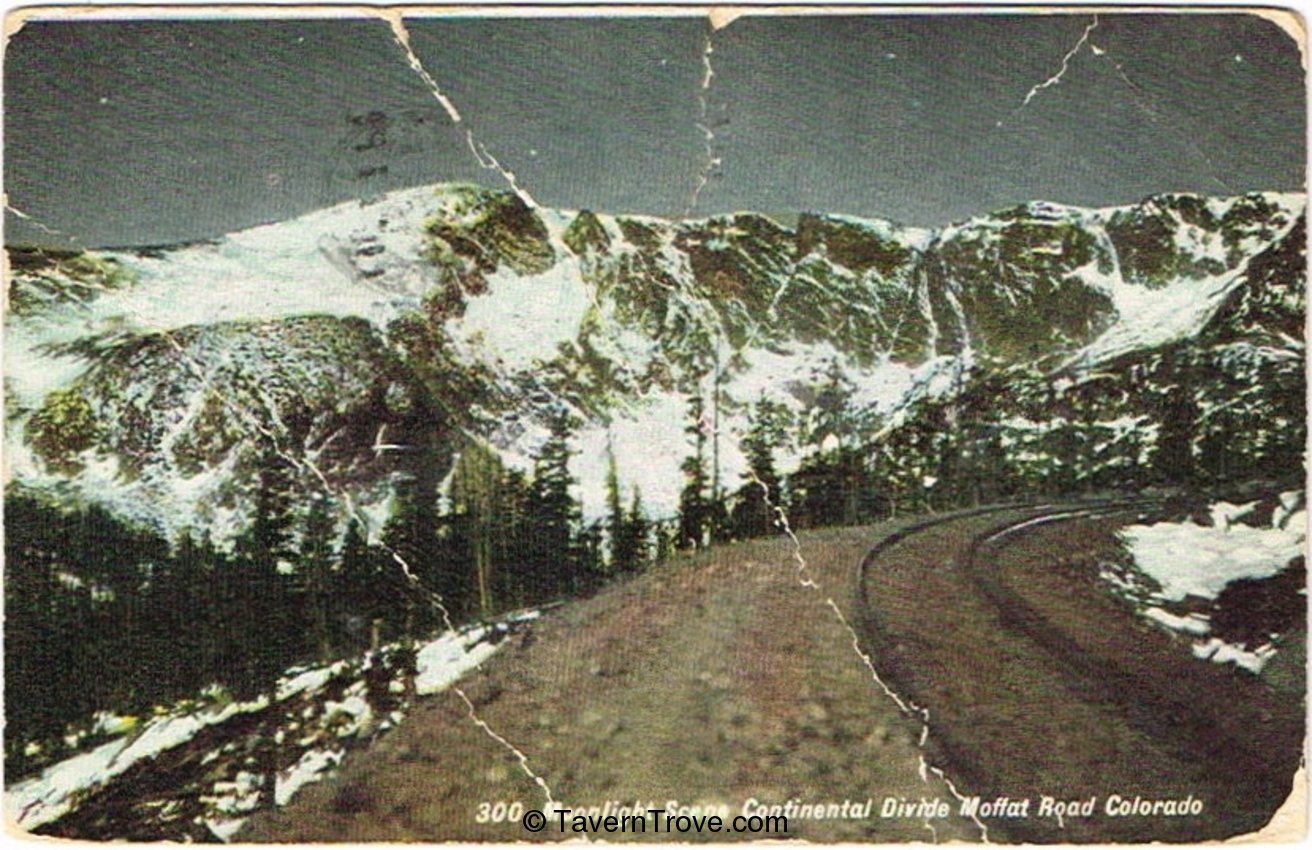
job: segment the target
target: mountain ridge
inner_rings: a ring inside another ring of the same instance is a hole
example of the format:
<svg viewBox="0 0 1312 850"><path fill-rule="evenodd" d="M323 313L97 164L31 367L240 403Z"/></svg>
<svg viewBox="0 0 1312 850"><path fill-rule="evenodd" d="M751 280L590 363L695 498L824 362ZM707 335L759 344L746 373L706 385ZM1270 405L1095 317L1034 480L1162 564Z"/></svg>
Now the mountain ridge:
<svg viewBox="0 0 1312 850"><path fill-rule="evenodd" d="M465 434L489 441L513 464L527 469L548 409L565 406L578 420L576 469L587 509L598 511L608 444L621 457L658 456L626 475L658 513L669 514L678 486L685 396L694 392L714 398L724 445L721 475L732 485L747 467L739 444L753 403L766 398L785 403L794 419L783 465L788 469L825 440L815 404L828 386L843 387L849 412L843 439L875 435L916 399L950 393L977 370L1027 364L1052 372L1084 368L1195 336L1247 280L1249 261L1287 240L1306 215L1301 193L1255 193L1222 199L1173 192L1101 211L1036 201L932 230L840 215L801 213L794 229L757 213L740 213L687 221L528 208L511 193L446 185L395 192L371 203L345 204L171 251L96 253L12 262L6 384L11 476L38 484L72 480L86 492L121 493L124 504L158 504L139 518L177 531L201 518L224 537L243 525L243 480L254 474L259 429L282 428L298 409L310 422L292 441L297 452L326 459L329 477L384 516L397 466L376 449L379 423L407 433L414 409L439 412L450 456ZM213 427L215 398L231 395L252 411L254 437ZM314 391L255 401L239 383L341 388L345 399ZM381 356L394 364L372 379L331 379ZM179 365L210 380L185 377L186 393L166 385ZM281 350L257 342L289 338ZM244 361L245 377L225 366ZM314 331L283 333L286 323ZM137 388L133 399L112 387Z"/></svg>

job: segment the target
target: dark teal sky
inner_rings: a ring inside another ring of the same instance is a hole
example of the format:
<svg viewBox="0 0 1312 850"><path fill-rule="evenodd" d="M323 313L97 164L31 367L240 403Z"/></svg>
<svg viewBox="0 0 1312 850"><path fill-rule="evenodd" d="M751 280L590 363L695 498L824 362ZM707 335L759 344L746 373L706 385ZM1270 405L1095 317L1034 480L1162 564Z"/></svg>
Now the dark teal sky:
<svg viewBox="0 0 1312 850"><path fill-rule="evenodd" d="M1130 202L1156 191L1189 190L1220 194L1304 186L1304 80L1294 44L1273 24L1245 15L1103 15L1060 79L1021 108L1028 90L1055 74L1092 19L1089 15L935 15L850 17L744 17L713 35L715 77L706 100L721 164L698 201L697 215L751 208L776 213L815 209L932 225L1037 198L1094 206ZM88 246L158 244L201 238L403 186L462 179L504 188L501 176L480 168L464 139L406 62L385 23L367 20L31 22L10 42L5 60L5 181L12 205ZM478 19L410 20L414 48L483 142L543 205L665 215L682 215L704 162L698 96L707 23L701 18L557 19ZM9 241L48 241L52 238L9 215Z"/></svg>

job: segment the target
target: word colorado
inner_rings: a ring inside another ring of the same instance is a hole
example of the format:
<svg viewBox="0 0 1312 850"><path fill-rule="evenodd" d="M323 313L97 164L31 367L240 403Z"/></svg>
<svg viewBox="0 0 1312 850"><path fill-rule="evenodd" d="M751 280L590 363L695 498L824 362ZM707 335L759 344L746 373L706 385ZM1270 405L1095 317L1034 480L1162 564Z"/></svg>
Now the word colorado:
<svg viewBox="0 0 1312 850"><path fill-rule="evenodd" d="M955 814L970 818L1015 819L1051 817L1059 819L1100 815L1113 817L1185 817L1202 815L1204 802L1190 795L1181 799L1154 799L1137 796L1130 798L1113 793L1099 806L1098 796L1077 800L1062 800L1049 796L1040 796L1036 801L1032 798L1013 798L1002 796L989 800L976 796L964 797L958 801ZM898 797L885 797L880 806L878 815L883 818L929 819L950 817L954 812L952 804L938 797L913 801Z"/></svg>

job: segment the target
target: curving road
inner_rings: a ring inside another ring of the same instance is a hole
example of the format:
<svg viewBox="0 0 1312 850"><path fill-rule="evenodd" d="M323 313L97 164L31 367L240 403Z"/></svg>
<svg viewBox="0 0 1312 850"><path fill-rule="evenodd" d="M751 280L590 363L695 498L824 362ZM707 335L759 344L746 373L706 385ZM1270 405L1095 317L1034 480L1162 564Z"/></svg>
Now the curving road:
<svg viewBox="0 0 1312 850"><path fill-rule="evenodd" d="M1192 658L1187 639L1150 626L1098 585L1098 561L1114 544L1113 531L1152 505L1103 503L986 510L919 523L885 539L865 558L860 574L865 636L877 664L898 691L929 711L929 749L967 795L1031 802L1024 818L1016 805L999 805L1000 816L980 817L992 840L1040 842L1196 841L1251 832L1263 826L1288 795L1301 753L1304 732L1303 685L1281 687L1241 670ZM1203 811L1185 815L1123 814L1112 795L1129 805L1134 800L1200 800ZM1069 804L1063 817L1039 814L1043 798Z"/></svg>

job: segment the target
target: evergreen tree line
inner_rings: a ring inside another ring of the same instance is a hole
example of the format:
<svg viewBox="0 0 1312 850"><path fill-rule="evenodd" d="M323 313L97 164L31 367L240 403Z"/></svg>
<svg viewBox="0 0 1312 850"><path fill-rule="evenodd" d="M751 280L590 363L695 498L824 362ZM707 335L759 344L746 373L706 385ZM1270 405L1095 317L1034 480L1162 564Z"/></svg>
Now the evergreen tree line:
<svg viewBox="0 0 1312 850"><path fill-rule="evenodd" d="M854 524L875 518L868 501L872 488L855 450L816 449L804 459L798 471L784 478L777 470L775 457L786 441L793 419L784 405L762 398L752 408L748 428L739 443L749 468L733 490L722 489L709 444L715 436L706 419L704 401L698 394L689 397L686 429L690 451L681 464L684 482L679 501L676 544L680 549L701 549L720 543L778 534L785 519L792 528L839 524Z"/></svg>
<svg viewBox="0 0 1312 850"><path fill-rule="evenodd" d="M858 419L848 405L850 391L836 374L819 390L806 422L794 422L787 409L764 398L753 406L741 445L750 469L736 490L720 492L717 472L708 466L710 430L700 396L689 398L684 485L679 504L678 544L686 549L775 533L780 515L795 529L872 523L895 515L941 511L1026 498L1054 498L1098 492L1138 492L1150 486L1223 491L1235 483L1260 479L1300 486L1305 435L1303 371L1278 363L1253 365L1252 383L1243 384L1205 353L1183 348L1151 363L1062 390L1039 372L978 370L960 376L952 393L918 399L878 439L859 437ZM795 472L779 476L774 460L790 432L801 435L806 451Z"/></svg>
<svg viewBox="0 0 1312 850"><path fill-rule="evenodd" d="M662 550L671 550L672 528L646 520L638 492L622 493L613 459L606 518L585 524L568 469L570 422L563 413L554 417L548 438L535 457L531 475L505 467L493 449L476 442L461 450L444 500L434 452L409 457L379 542L370 542L358 519L345 520L341 506L272 447L261 458L251 526L225 550L203 536L184 535L176 543L123 522L98 506L71 508L36 494L12 488L6 495L6 765L14 776L58 756L64 735L88 724L96 711L138 714L217 684L239 699L273 693L280 673L296 664L350 657L389 642L408 646L447 627L515 609L592 591L611 578L640 571Z"/></svg>
<svg viewBox="0 0 1312 850"><path fill-rule="evenodd" d="M749 409L747 429L738 444L747 462L747 471L732 489L722 485L718 468L718 436L700 393L689 396L686 431L690 452L681 465L684 483L679 502L676 544L681 549L697 549L723 542L778 534L785 520L792 529L869 523L925 505L908 503L901 509L894 488L888 486L893 469L880 459L896 456L861 441L856 435L859 429L849 403L853 388L834 363L801 421L784 405L763 396ZM777 458L795 433L805 447L798 469L785 476L777 470Z"/></svg>

